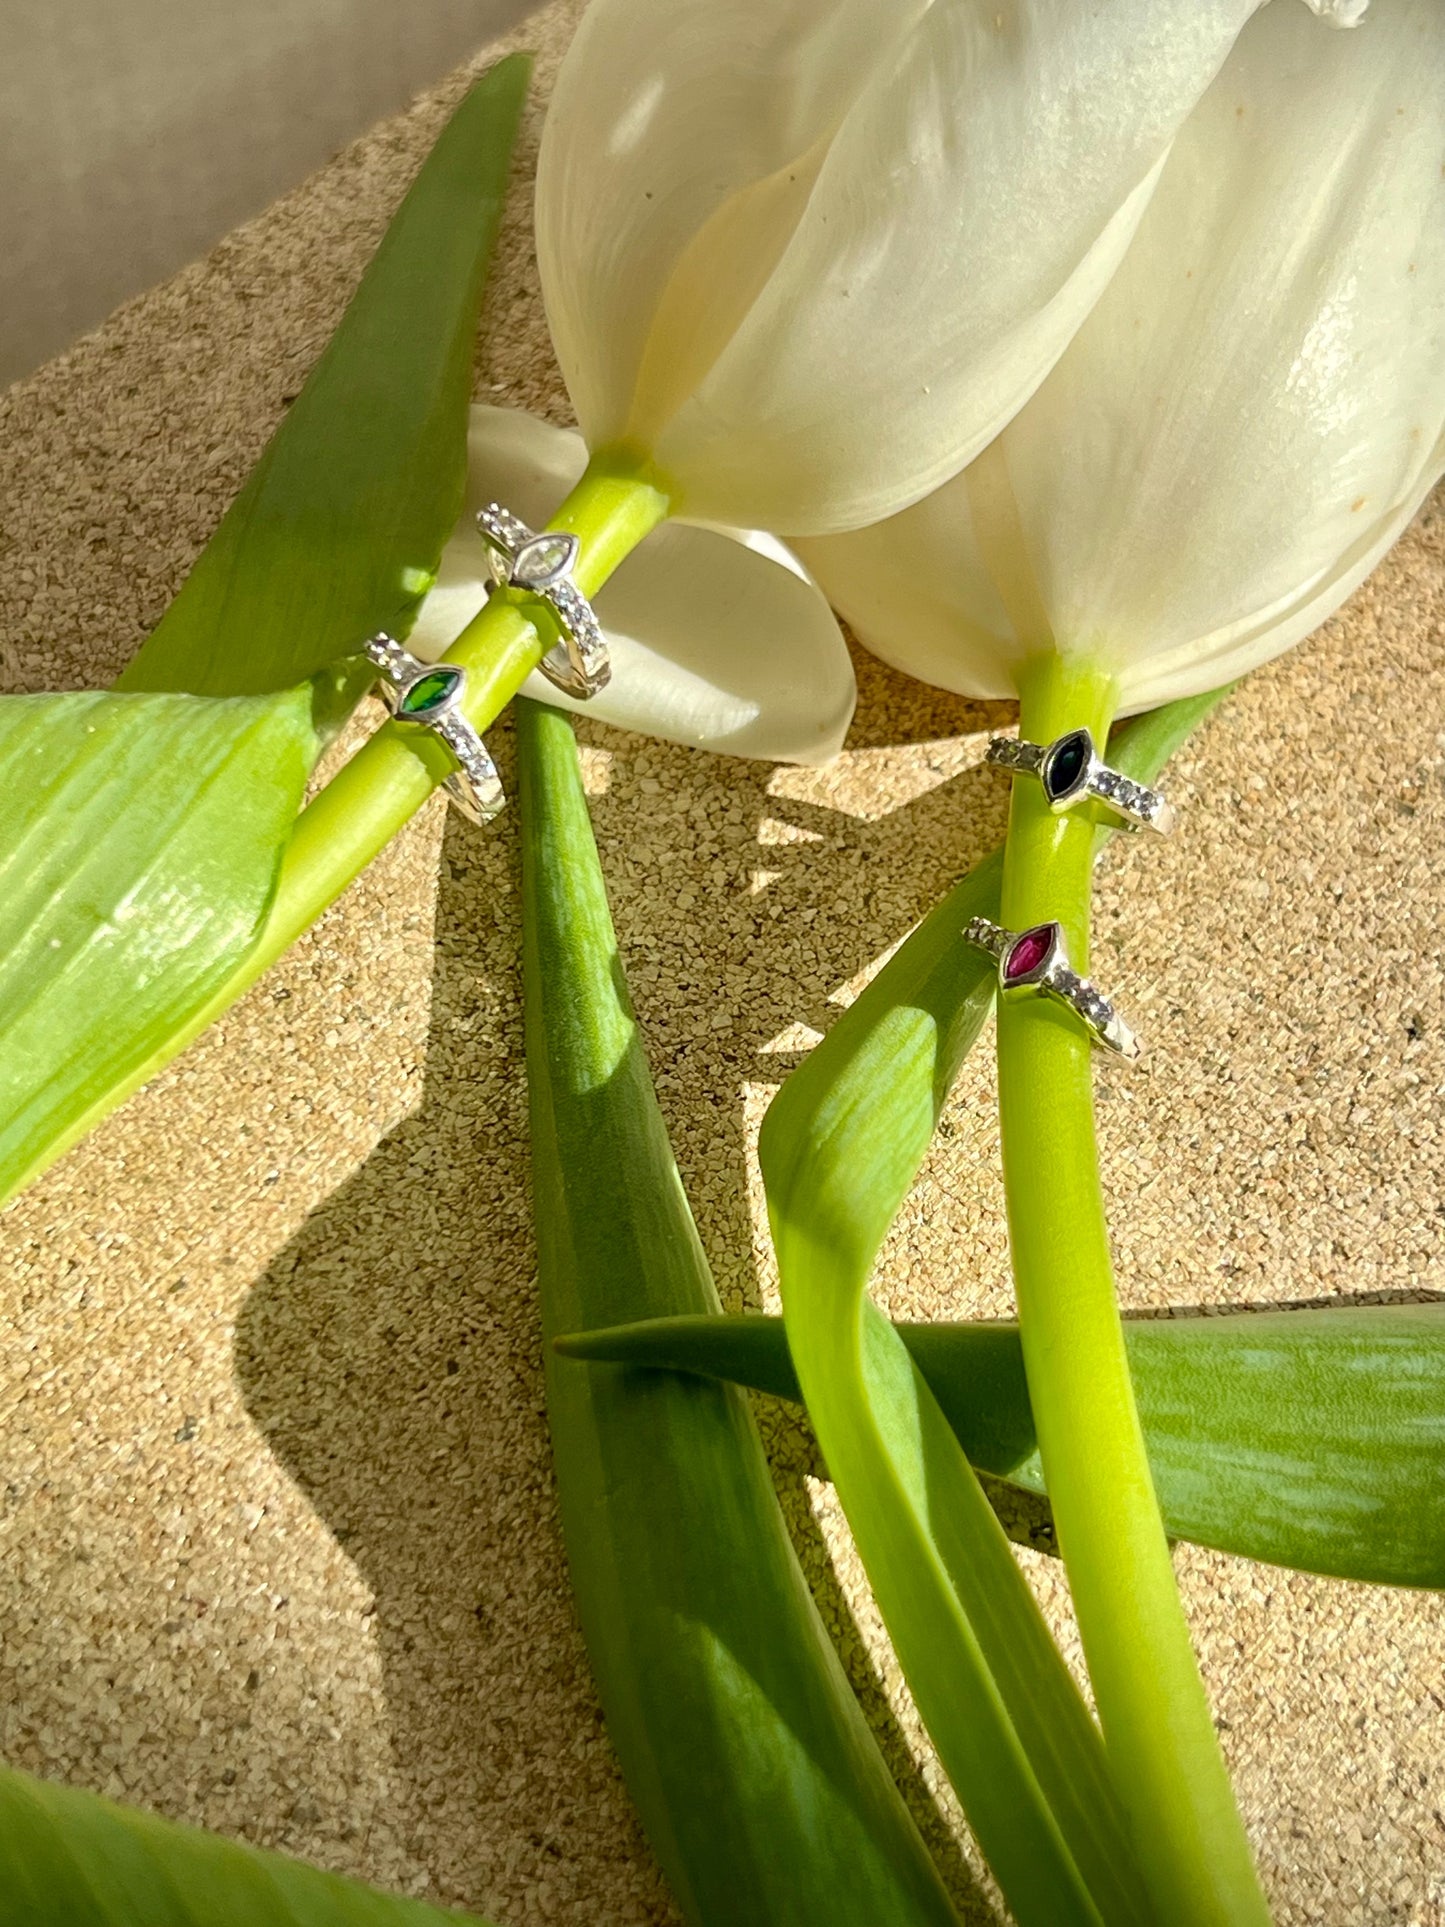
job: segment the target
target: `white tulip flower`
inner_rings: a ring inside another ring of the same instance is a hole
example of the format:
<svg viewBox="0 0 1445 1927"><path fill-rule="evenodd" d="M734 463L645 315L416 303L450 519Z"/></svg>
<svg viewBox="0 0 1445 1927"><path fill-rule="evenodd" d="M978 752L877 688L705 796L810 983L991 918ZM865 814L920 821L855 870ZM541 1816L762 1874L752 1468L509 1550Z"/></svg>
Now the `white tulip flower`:
<svg viewBox="0 0 1445 1927"><path fill-rule="evenodd" d="M545 128L537 178L536 231L542 285L554 344L588 446L637 448L656 462L684 516L718 524L820 534L872 523L937 488L990 441L1039 385L1107 284L1144 210L1171 142L1260 0L688 0L593 0L562 66Z"/></svg>
<svg viewBox="0 0 1445 1927"><path fill-rule="evenodd" d="M614 674L605 689L582 705L534 671L521 693L619 726L728 754L799 763L825 762L841 748L857 694L852 662L827 602L786 549L771 537L669 523L658 529L626 560L594 600L607 639ZM439 657L483 607L488 592L487 554L473 516L487 501L501 500L527 523L540 527L585 470L588 449L580 436L517 411L475 405L470 418L467 511L442 556L437 582L422 606L408 646L425 659Z"/></svg>
<svg viewBox="0 0 1445 1927"><path fill-rule="evenodd" d="M1270 4L1245 30L1223 71L1179 136L1124 263L1053 373L982 458L932 497L866 531L799 544L804 559L865 643L897 667L949 689L991 697L1015 694L1020 661L1052 649L1111 673L1122 712L1213 688L1287 649L1329 617L1395 541L1445 467L1445 9L1440 0L1376 0L1355 34L1322 34L1300 9Z"/></svg>

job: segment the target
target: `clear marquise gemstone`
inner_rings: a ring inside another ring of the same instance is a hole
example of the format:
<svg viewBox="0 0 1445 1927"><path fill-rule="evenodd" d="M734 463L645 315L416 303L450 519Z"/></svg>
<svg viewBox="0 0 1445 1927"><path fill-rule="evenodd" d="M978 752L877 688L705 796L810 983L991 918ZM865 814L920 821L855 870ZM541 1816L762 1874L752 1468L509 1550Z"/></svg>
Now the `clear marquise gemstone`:
<svg viewBox="0 0 1445 1927"><path fill-rule="evenodd" d="M532 537L518 550L511 567L511 580L518 587L536 590L552 587L572 568L579 552L578 538L573 533L551 532Z"/></svg>

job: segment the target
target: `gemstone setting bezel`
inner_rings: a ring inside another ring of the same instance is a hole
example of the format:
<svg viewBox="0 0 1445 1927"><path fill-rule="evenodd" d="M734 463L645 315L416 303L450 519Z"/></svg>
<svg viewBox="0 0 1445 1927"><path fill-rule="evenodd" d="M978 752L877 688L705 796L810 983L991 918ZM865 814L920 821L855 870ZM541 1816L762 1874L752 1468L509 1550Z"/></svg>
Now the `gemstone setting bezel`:
<svg viewBox="0 0 1445 1927"><path fill-rule="evenodd" d="M1048 981L1057 967L1066 963L1063 930L1056 921L1032 926L1015 934L999 959L999 979L1001 989L1006 992L1032 989ZM1009 967L1011 959L1017 950L1028 941L1042 937L1046 940L1036 962L1023 971L1011 971Z"/></svg>
<svg viewBox="0 0 1445 1927"><path fill-rule="evenodd" d="M509 573L510 585L536 593L555 587L570 575L580 555L580 542L575 534L563 531L543 531L523 542L512 557Z"/></svg>
<svg viewBox="0 0 1445 1927"><path fill-rule="evenodd" d="M458 765L441 784L453 805L472 823L486 826L503 809L506 799L496 767L484 743L459 704L467 681L461 665L421 661L386 632L378 632L367 640L363 653L380 673L380 695L394 722L430 731L444 744ZM407 714L401 706L409 695L427 681L444 678L447 685L436 699Z"/></svg>
<svg viewBox="0 0 1445 1927"><path fill-rule="evenodd" d="M1031 993L1045 995L1062 1003L1080 1020L1092 1041L1132 1062L1142 1054L1139 1040L1112 1003L1090 979L1077 973L1069 963L1063 931L1057 923L1040 923L1015 933L987 918L978 916L971 918L962 932L965 942L988 953L996 961L1000 997ZM1010 975L1007 965L1021 944L1045 938L1040 954L1029 968Z"/></svg>
<svg viewBox="0 0 1445 1927"><path fill-rule="evenodd" d="M399 721L427 724L433 723L455 706L463 690L465 679L464 671L459 667L444 663L425 665L423 671L396 688L393 713ZM411 707L413 695L430 683L441 684L440 693Z"/></svg>
<svg viewBox="0 0 1445 1927"><path fill-rule="evenodd" d="M1056 814L1064 812L1090 795L1092 785L1101 768L1092 735L1088 727L1079 727L1056 739L1045 753L1039 772L1039 777L1051 810ZM1071 751L1082 750L1079 768L1073 779L1064 784L1055 785L1055 772Z"/></svg>
<svg viewBox="0 0 1445 1927"><path fill-rule="evenodd" d="M494 501L477 512L476 523L488 551L488 568L493 590L510 589L535 596L547 605L563 640L544 654L538 669L554 686L578 702L587 702L607 685L611 672L607 642L593 608L571 577L582 550L576 534L563 530L535 531Z"/></svg>

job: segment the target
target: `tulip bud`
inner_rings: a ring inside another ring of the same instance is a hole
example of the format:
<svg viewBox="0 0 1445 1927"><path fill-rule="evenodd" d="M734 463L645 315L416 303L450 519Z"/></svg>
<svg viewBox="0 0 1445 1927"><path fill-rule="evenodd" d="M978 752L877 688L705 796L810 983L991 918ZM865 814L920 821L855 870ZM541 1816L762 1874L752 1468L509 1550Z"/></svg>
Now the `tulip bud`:
<svg viewBox="0 0 1445 1927"><path fill-rule="evenodd" d="M1038 386L1108 282L1144 210L1170 144L1258 0L986 0L593 0L559 75L543 140L537 183L537 250L552 337L588 446L634 445L653 457L689 518L811 533L876 522L937 487L988 443Z"/></svg>
<svg viewBox="0 0 1445 1927"><path fill-rule="evenodd" d="M1301 9L1270 5L1246 28L1227 64L1180 135L1123 265L1047 382L979 460L932 497L866 531L798 544L805 561L868 646L903 670L962 693L1011 695L1020 659L1050 649L1086 657L1114 673L1121 710L1136 710L1215 687L1292 646L1338 607L1398 537L1445 465L1445 14L1438 0L1377 0L1356 34L1323 34Z"/></svg>

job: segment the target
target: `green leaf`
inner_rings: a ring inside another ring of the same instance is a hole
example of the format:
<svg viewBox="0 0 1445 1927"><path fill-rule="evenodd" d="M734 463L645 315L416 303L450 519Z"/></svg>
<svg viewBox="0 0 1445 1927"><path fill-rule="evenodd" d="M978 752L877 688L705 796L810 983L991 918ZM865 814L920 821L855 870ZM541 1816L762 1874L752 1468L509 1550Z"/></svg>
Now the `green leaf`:
<svg viewBox="0 0 1445 1927"><path fill-rule="evenodd" d="M905 1676L972 1828L1020 1927L1150 1921L1098 1733L1011 1553L1006 1537L930 1391L898 1338L833 1248L779 1202L772 1142L761 1146L788 1331L808 1410Z"/></svg>
<svg viewBox="0 0 1445 1927"><path fill-rule="evenodd" d="M0 701L0 788L7 805L0 827L0 1197L17 1188L144 1078L149 1061L228 976L251 945L269 903L283 845L290 832L316 750L311 688L264 697L225 698L97 693L8 697Z"/></svg>
<svg viewBox="0 0 1445 1927"><path fill-rule="evenodd" d="M0 1927L468 1927L486 1927L474 1918L379 1891L290 1859L12 1770L0 1769Z"/></svg>
<svg viewBox="0 0 1445 1927"><path fill-rule="evenodd" d="M865 1290L876 1253L922 1161L947 1092L993 1004L993 968L959 939L970 915L997 916L1002 863L996 855L978 867L930 914L777 1094L764 1121L759 1148L792 1354L812 1421L905 1674L981 1845L1021 1923L1149 1917L1100 1737L1053 1644L967 1458L898 1334L876 1312ZM1218 695L1143 719L1110 752L1115 765L1150 777Z"/></svg>
<svg viewBox="0 0 1445 1927"><path fill-rule="evenodd" d="M498 63L477 83L448 122L389 227L333 338L171 606L119 681L122 689L241 695L288 688L358 648L378 628L405 636L464 502L468 402L477 316L501 211L530 62L516 54Z"/></svg>
<svg viewBox="0 0 1445 1927"><path fill-rule="evenodd" d="M1125 1338L1157 1493L1170 1535L1268 1563L1378 1584L1445 1589L1445 1302L1125 1321ZM974 1467L1035 1493L1045 1493L1017 1326L1011 1323L899 1323L897 1330ZM556 1349L566 1357L704 1374L792 1400L802 1399L782 1319L750 1316L659 1319L561 1338Z"/></svg>
<svg viewBox="0 0 1445 1927"><path fill-rule="evenodd" d="M548 1350L547 1391L562 1520L578 1607L614 1746L652 1842L687 1919L706 1927L941 1927L956 1918L849 1689L791 1548L746 1399L732 1388L657 1374L568 1368ZM628 998L567 719L524 701L517 705L522 821L527 1056L542 1323L547 1334L655 1314L717 1312L717 1296L678 1177Z"/></svg>
<svg viewBox="0 0 1445 1927"><path fill-rule="evenodd" d="M455 112L399 209L326 351L161 623L120 680L121 696L9 698L0 717L0 776L10 808L0 838L7 888L0 914L0 1197L27 1180L167 1060L251 950L317 746L312 716L334 722L373 677L328 669L381 626L404 635L462 506L473 337L530 64L517 55L494 66Z"/></svg>

